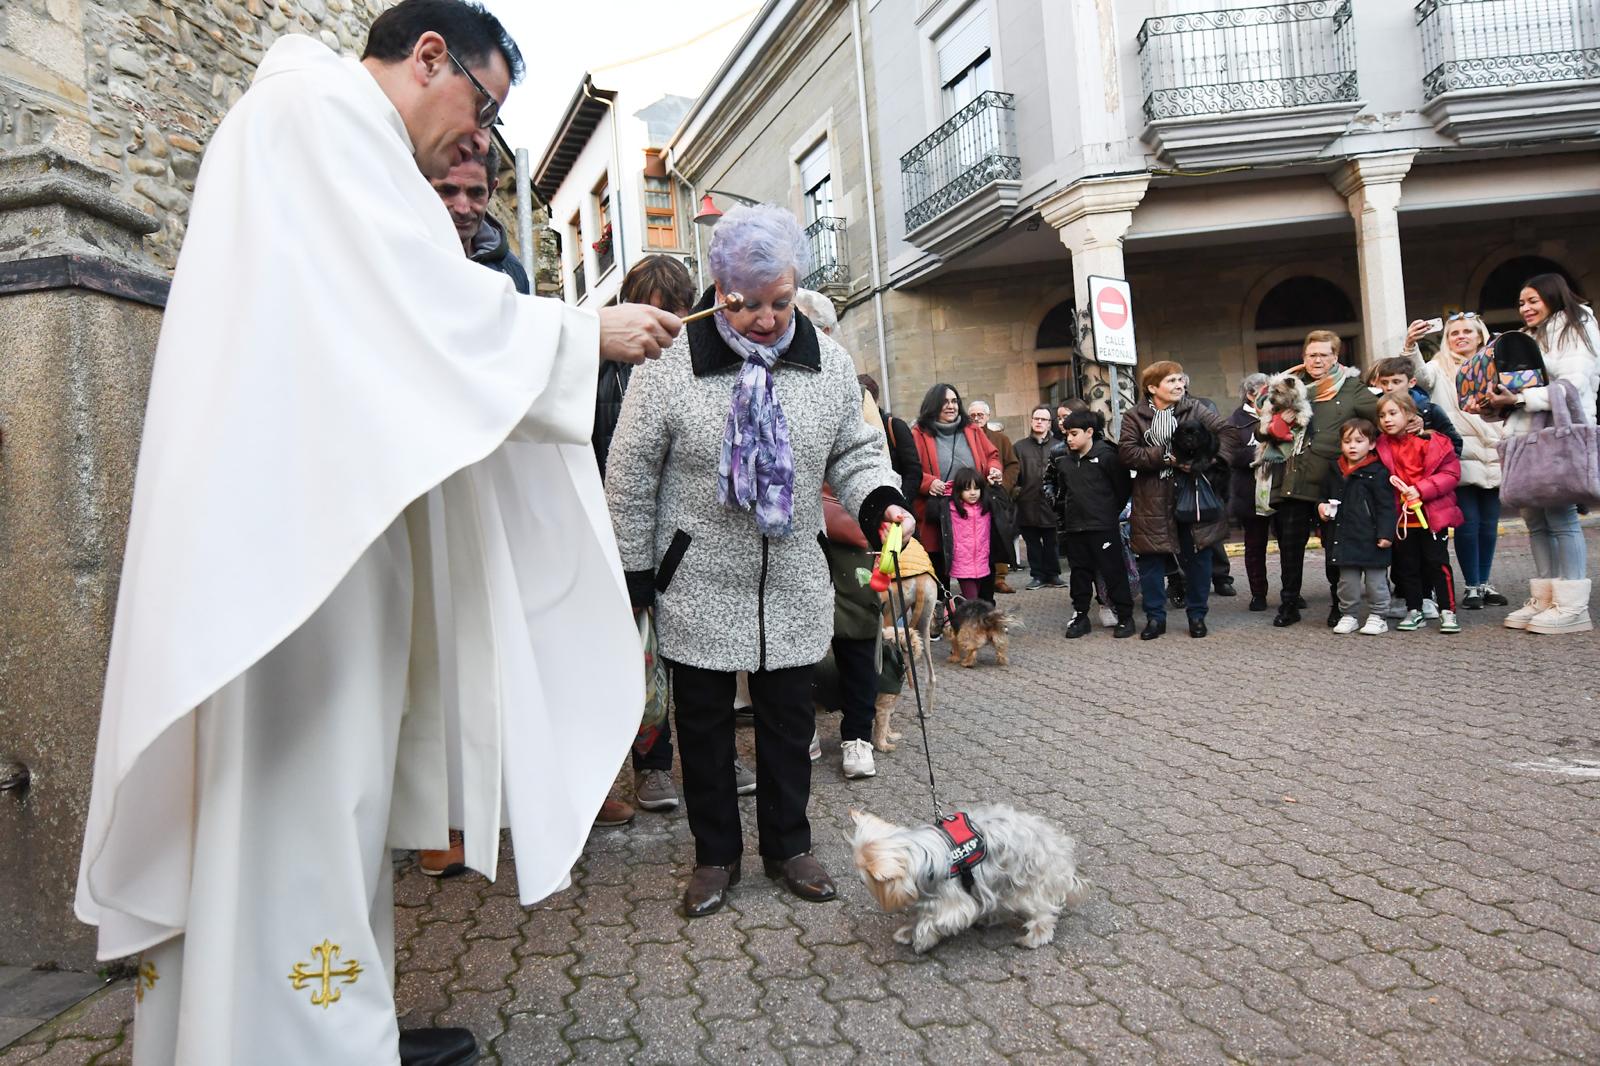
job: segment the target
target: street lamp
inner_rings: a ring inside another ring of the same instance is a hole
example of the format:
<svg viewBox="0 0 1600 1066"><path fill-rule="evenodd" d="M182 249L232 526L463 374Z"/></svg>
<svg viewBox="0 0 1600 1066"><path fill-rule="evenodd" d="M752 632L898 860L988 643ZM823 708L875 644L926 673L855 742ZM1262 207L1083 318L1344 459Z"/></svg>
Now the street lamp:
<svg viewBox="0 0 1600 1066"><path fill-rule="evenodd" d="M720 190L713 189L706 192L701 199L699 212L693 217L693 223L712 229L720 220L723 213L716 205L713 199L713 194L720 195L748 206L756 206L760 202L748 197Z"/></svg>

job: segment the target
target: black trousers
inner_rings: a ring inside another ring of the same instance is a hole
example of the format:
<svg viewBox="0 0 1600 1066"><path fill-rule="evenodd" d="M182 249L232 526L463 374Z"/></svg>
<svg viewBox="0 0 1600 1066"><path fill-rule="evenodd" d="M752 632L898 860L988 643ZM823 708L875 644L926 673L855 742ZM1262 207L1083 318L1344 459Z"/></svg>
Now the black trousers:
<svg viewBox="0 0 1600 1066"><path fill-rule="evenodd" d="M1392 551L1392 563L1396 595L1405 601L1408 610L1420 611L1426 598L1433 598L1439 610L1456 611L1454 577L1448 553L1449 533L1409 528L1405 537L1395 539Z"/></svg>
<svg viewBox="0 0 1600 1066"><path fill-rule="evenodd" d="M1292 602L1293 598L1301 594L1305 550L1312 531L1321 527L1316 511L1316 503L1285 498L1276 508L1273 518L1274 533L1279 546L1281 582L1280 598L1284 602ZM1333 600L1337 603L1338 570L1325 558L1325 573Z"/></svg>
<svg viewBox="0 0 1600 1066"><path fill-rule="evenodd" d="M709 670L669 661L683 778L683 795L696 850L696 865L730 865L742 857L743 843L734 770L734 715L735 673ZM750 672L749 685L755 716L758 848L762 857L783 860L811 851L811 835L806 812L811 781L810 742L815 725L812 699L812 665L787 669Z"/></svg>
<svg viewBox="0 0 1600 1066"><path fill-rule="evenodd" d="M839 679L841 708L840 741L861 740L870 741L875 714L875 703L879 680L876 665L876 639L852 639L835 637L831 643Z"/></svg>
<svg viewBox="0 0 1600 1066"><path fill-rule="evenodd" d="M1088 611L1093 595L1097 576L1104 581L1111 603L1119 617L1131 617L1133 605L1118 529L1063 533L1070 570L1070 597L1075 614Z"/></svg>
<svg viewBox="0 0 1600 1066"><path fill-rule="evenodd" d="M1021 526L1020 533L1026 546L1031 579L1048 584L1059 578L1061 571L1056 528L1052 526Z"/></svg>
<svg viewBox="0 0 1600 1066"><path fill-rule="evenodd" d="M673 755L671 720L670 715L662 721L661 730L653 744L643 756L636 751L630 748L632 764L635 771L656 770L671 770Z"/></svg>

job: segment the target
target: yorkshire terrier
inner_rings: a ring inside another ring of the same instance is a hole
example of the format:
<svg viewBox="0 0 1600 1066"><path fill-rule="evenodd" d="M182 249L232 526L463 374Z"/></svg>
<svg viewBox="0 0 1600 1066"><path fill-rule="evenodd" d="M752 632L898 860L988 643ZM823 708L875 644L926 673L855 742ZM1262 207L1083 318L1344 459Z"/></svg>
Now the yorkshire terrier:
<svg viewBox="0 0 1600 1066"><path fill-rule="evenodd" d="M1077 875L1074 840L1051 821L997 803L970 807L963 823L980 839L979 860L961 877L956 871L960 856L975 849L955 843L938 825L899 827L863 811L850 811L855 827L850 839L855 865L864 884L887 914L913 908L913 921L895 932L894 939L920 953L982 921L987 924L1020 918L1023 932L1015 943L1030 950L1052 942L1059 912L1086 899L1089 885Z"/></svg>
<svg viewBox="0 0 1600 1066"><path fill-rule="evenodd" d="M950 625L947 630L951 647L948 661L968 668L975 667L977 651L987 643L994 645L997 665L1008 665L1008 629L1017 623L1010 615L1000 610L990 601L978 599L970 600L955 596L949 613Z"/></svg>

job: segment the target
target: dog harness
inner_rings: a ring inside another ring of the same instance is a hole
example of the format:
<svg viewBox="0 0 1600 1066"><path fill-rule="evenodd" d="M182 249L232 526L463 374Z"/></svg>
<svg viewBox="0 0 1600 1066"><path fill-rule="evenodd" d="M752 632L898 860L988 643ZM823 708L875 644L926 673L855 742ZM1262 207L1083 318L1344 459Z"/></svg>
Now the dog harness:
<svg viewBox="0 0 1600 1066"><path fill-rule="evenodd" d="M934 825L946 839L950 848L950 859L949 878L960 878L963 888L970 893L974 892L975 886L974 869L986 859L986 845L983 837L971 823L966 813L958 811L939 820Z"/></svg>

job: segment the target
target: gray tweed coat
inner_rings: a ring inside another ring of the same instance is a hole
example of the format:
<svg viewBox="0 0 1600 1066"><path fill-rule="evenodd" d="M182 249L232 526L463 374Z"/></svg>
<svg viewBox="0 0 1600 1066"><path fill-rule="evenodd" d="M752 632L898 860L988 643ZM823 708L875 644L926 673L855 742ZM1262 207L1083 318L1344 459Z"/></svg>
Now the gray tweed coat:
<svg viewBox="0 0 1600 1066"><path fill-rule="evenodd" d="M828 481L849 513L857 515L873 544L885 507L904 503L880 433L862 420L861 390L849 355L796 312L798 322L791 348L774 366L775 389L789 428L794 460L793 525L789 536L771 539L759 533L753 513L726 507L716 500L716 481L724 428L741 359L722 340L710 319L690 324L660 359L634 368L608 458L605 490L634 607L654 602L661 653L670 660L718 671L777 669L811 665L822 659L831 641L834 608L829 566L819 540L824 524L820 493Z"/></svg>

